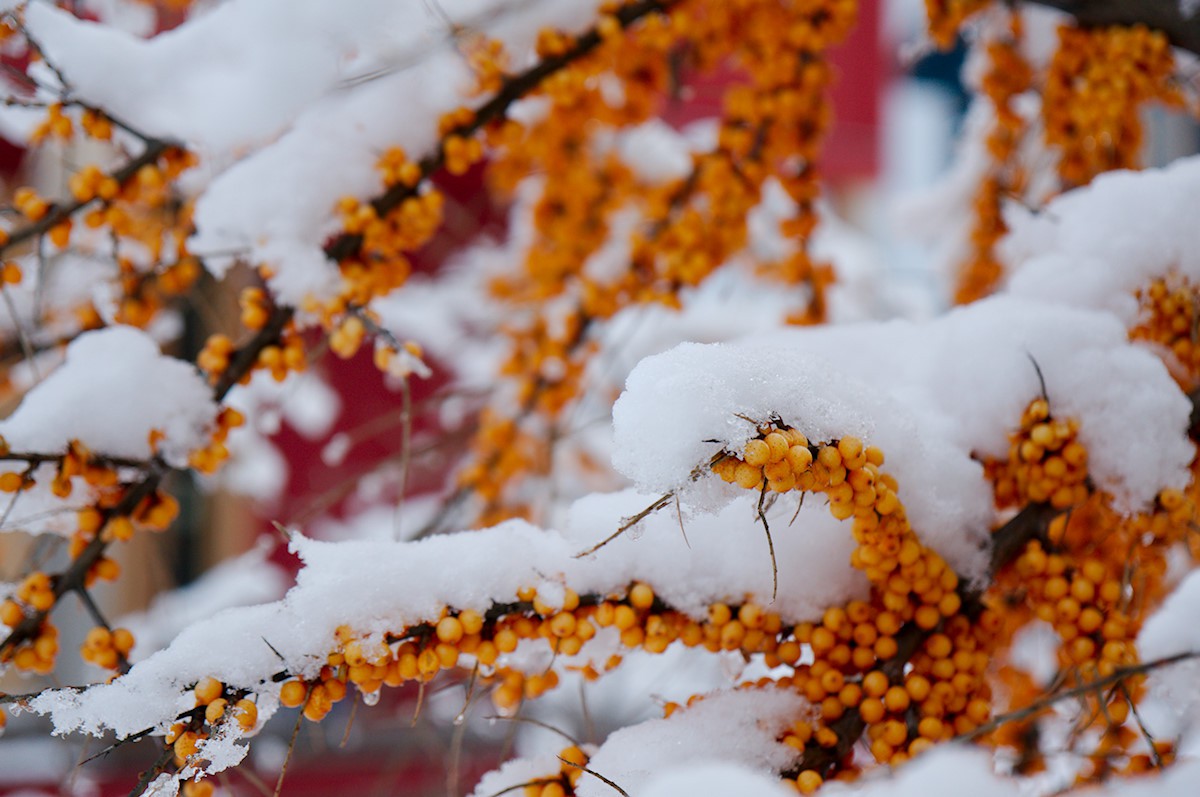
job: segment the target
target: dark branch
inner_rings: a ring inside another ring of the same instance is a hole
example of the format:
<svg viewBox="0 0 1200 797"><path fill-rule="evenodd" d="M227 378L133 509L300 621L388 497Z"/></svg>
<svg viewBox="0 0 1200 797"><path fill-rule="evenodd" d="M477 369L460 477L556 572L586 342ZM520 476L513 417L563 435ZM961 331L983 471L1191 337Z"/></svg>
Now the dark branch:
<svg viewBox="0 0 1200 797"><path fill-rule="evenodd" d="M603 39L598 30L594 28L576 38L574 45L561 54L544 58L530 68L509 77L499 91L488 101L475 110L473 120L449 131L448 136L472 136L490 123L502 120L513 104L538 88L545 79L591 53L602 43ZM416 185L396 184L371 202L378 216L382 217L416 195L422 182L443 166L445 160L444 149L440 147L419 161L422 178ZM643 17L668 10L678 0L640 0L622 7L613 14L625 29ZM356 255L363 243L362 235L346 233L338 236L325 249L326 255L331 259L340 261Z"/></svg>
<svg viewBox="0 0 1200 797"><path fill-rule="evenodd" d="M41 236L59 224L70 219L74 214L91 205L101 201L98 196L86 201L75 200L61 204L54 204L42 218L12 231L4 244L0 246L0 255L4 255L12 248L25 241ZM156 163L160 157L175 145L166 141L153 139L146 142L144 151L118 170L112 172L111 177L120 184L127 182L144 166Z"/></svg>
<svg viewBox="0 0 1200 797"><path fill-rule="evenodd" d="M1200 14L1189 16L1185 13L1179 0L1026 0L1031 3L1061 10L1073 16L1080 25L1087 27L1141 24L1164 33L1172 45L1200 55Z"/></svg>
<svg viewBox="0 0 1200 797"><path fill-rule="evenodd" d="M228 367L221 375L214 387L214 401L221 402L229 390L251 371L263 349L278 342L283 331L294 315L294 309L280 304L274 308L266 323L247 344L240 348L231 359Z"/></svg>

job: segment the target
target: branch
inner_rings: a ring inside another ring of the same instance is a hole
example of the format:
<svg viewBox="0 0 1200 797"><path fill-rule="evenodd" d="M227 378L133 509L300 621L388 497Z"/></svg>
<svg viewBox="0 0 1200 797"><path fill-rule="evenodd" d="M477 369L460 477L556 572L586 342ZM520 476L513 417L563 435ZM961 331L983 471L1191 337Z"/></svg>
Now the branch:
<svg viewBox="0 0 1200 797"><path fill-rule="evenodd" d="M263 349L278 342L279 338L287 324L293 319L294 308L278 304L273 310L266 323L249 342L237 351L231 359L228 367L221 374L214 388L214 400L220 403L232 387L251 371Z"/></svg>
<svg viewBox="0 0 1200 797"><path fill-rule="evenodd" d="M988 733L1007 723L1020 721L1034 715L1057 702L1094 693L1111 685L1123 683L1127 678L1148 673L1153 670L1200 657L1200 651L1188 651L1116 669L1111 674L1077 686L1045 695L1024 707L995 717L988 722L957 738L961 740L972 740Z"/></svg>
<svg viewBox="0 0 1200 797"><path fill-rule="evenodd" d="M1044 534L1051 521L1066 510L1058 510L1044 504L1033 504L1025 508L994 532L990 563L990 574L994 575L1020 553L1028 542ZM825 748L812 741L806 748L799 763L784 774L793 777L805 770L815 770L824 777L846 758L867 727L856 707L828 726L837 734L838 742L833 748ZM927 631L910 622L904 626L896 636L897 654L878 667L892 684L900 683L909 660L934 631ZM968 589L964 582L959 589L965 612L976 613L982 609L982 591Z"/></svg>
<svg viewBox="0 0 1200 797"><path fill-rule="evenodd" d="M41 236L57 225L69 219L77 212L101 200L98 196L85 201L73 200L64 204L54 204L42 218L10 232L7 239L0 247L0 257L7 255L10 250L22 242ZM110 176L120 184L127 182L144 166L153 164L166 152L177 145L167 141L156 139L148 140L142 153L114 172Z"/></svg>
<svg viewBox="0 0 1200 797"><path fill-rule="evenodd" d="M593 52L604 41L598 30L594 27L578 37L573 46L561 54L544 58L531 67L507 78L498 92L488 101L475 110L472 121L448 131L447 136L471 136L491 123L502 119L513 104L538 88L547 78ZM370 203L381 218L402 204L405 200L417 195L420 185L442 166L445 160L444 148L440 147L419 161L421 179L411 186L401 183L394 185ZM645 16L669 10L679 0L637 0L622 7L613 14L623 29ZM357 255L363 242L362 235L343 233L326 246L325 253L331 260L340 261Z"/></svg>
<svg viewBox="0 0 1200 797"><path fill-rule="evenodd" d="M1184 10L1185 4L1177 0L1025 0L1030 3L1054 8L1072 15L1081 26L1088 27L1141 24L1164 33L1172 45L1200 55L1200 14L1188 15Z"/></svg>
<svg viewBox="0 0 1200 797"><path fill-rule="evenodd" d="M66 570L54 579L54 602L49 609L37 611L21 620L0 644L0 660L5 660L18 645L37 636L46 618L64 594L85 589L87 573L102 556L109 544L102 534L97 534L70 564ZM131 486L119 503L112 508L104 511L104 519L131 515L143 499L153 494L168 471L167 465L156 459L140 481Z"/></svg>

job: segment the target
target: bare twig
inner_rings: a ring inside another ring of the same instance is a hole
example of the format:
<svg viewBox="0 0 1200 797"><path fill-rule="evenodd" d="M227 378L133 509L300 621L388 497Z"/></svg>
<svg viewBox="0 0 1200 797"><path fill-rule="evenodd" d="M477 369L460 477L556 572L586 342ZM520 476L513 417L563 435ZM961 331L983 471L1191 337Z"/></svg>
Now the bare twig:
<svg viewBox="0 0 1200 797"><path fill-rule="evenodd" d="M772 596L772 602L774 602L777 596L778 580L778 570L776 556L771 533L764 509L764 502L767 491L767 485L764 480L760 493L757 509L757 515L763 526L768 544L771 562L773 583Z"/></svg>
<svg viewBox="0 0 1200 797"><path fill-rule="evenodd" d="M1111 674L1068 689L1064 689L1047 694L1024 707L998 716L965 734L961 734L958 738L969 740L987 734L1003 725L1024 720L1059 702L1099 691L1108 686L1121 683L1131 677L1187 660L1200 657L1200 651L1188 651L1117 669Z"/></svg>
<svg viewBox="0 0 1200 797"><path fill-rule="evenodd" d="M673 491L663 495L647 507L633 516L624 519L621 526L617 530L601 541L587 549L574 555L575 559L583 558L594 553L620 536L650 515L667 506L675 495Z"/></svg>
<svg viewBox="0 0 1200 797"><path fill-rule="evenodd" d="M128 797L140 797L154 780L165 771L174 758L174 748L167 745L150 768L143 772Z"/></svg>
<svg viewBox="0 0 1200 797"><path fill-rule="evenodd" d="M576 746L581 746L582 742L561 729L540 720L528 717L513 716L492 715L484 718L486 720L499 720L524 723L533 725L555 733Z"/></svg>
<svg viewBox="0 0 1200 797"><path fill-rule="evenodd" d="M303 711L298 711L296 721L289 742L284 760L280 770L272 797L278 797L281 793L284 780L297 740L298 736L304 717ZM311 695L311 686L308 691Z"/></svg>
<svg viewBox="0 0 1200 797"><path fill-rule="evenodd" d="M583 765L568 760L558 755L559 760L563 763L569 766L580 770L595 777L619 793L623 797L630 797L627 791L608 778Z"/></svg>

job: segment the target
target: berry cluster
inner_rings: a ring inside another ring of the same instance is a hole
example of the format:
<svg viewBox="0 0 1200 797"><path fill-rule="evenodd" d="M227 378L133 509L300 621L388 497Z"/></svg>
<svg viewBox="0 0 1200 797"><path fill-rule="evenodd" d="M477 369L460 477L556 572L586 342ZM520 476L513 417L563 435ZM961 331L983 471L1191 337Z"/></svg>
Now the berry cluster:
<svg viewBox="0 0 1200 797"><path fill-rule="evenodd" d="M796 646L788 646L783 663L795 664L804 644L815 660L797 667L790 683L820 709L816 721L797 723L787 741L797 747L833 748L844 742L833 726L853 709L863 721L872 753L878 761L896 764L936 741L973 730L990 715L990 688L985 678L996 619L986 610L973 620L964 615L958 577L937 553L922 545L908 523L895 479L882 471L883 452L852 437L815 445L795 428L775 423L762 426L739 454L726 454L713 463L712 470L726 481L748 489L824 493L834 517L850 520L857 545L850 563L865 573L872 584L871 600L827 609L820 624L802 624L794 630ZM887 667L900 653L899 635L907 626L917 629L922 646L910 659L908 672L889 672ZM807 793L819 786L826 773L805 768L797 776L797 786Z"/></svg>
<svg viewBox="0 0 1200 797"><path fill-rule="evenodd" d="M112 629L102 626L95 626L87 634L81 648L82 659L105 669L116 670L133 649L135 642L133 634L127 629L122 628Z"/></svg>
<svg viewBox="0 0 1200 797"><path fill-rule="evenodd" d="M964 24L968 19L991 5L993 0L925 0L930 36L941 49L948 50L954 45Z"/></svg>
<svg viewBox="0 0 1200 797"><path fill-rule="evenodd" d="M15 629L30 613L42 613L51 609L57 600L51 576L41 571L34 571L24 578L13 595L0 604L0 623ZM51 623L43 621L34 637L14 650L5 650L5 660L10 660L18 669L44 675L53 671L58 648L58 629Z"/></svg>
<svg viewBox="0 0 1200 797"><path fill-rule="evenodd" d="M1025 178L1016 154L1027 128L1026 120L1015 110L1015 99L1030 89L1033 81L1032 69L1019 51L1024 32L1020 13L1010 12L1008 35L996 38L986 44L988 68L982 79L982 91L994 109L995 119L986 139L987 152L991 162L988 174L981 181L976 190L970 242L970 253L960 269L954 298L957 304L969 303L990 294L1001 281L1002 267L996 255L995 246L1008 230L1002 216L1002 203L1006 197L1020 194Z"/></svg>
<svg viewBox="0 0 1200 797"><path fill-rule="evenodd" d="M1056 509L1066 509L1086 501L1089 491L1087 464L1088 458L1087 450L1078 439L1079 425L1077 420L1055 418L1051 415L1049 403L1044 397L1030 402L1022 416L1019 429L1010 435L1010 449L1007 461L989 461L984 465L994 485L997 505L1001 507L1022 506L1032 503L1048 503Z"/></svg>
<svg viewBox="0 0 1200 797"><path fill-rule="evenodd" d="M1185 390L1192 390L1200 378L1200 344L1198 338L1200 323L1197 289L1188 278L1177 274L1153 280L1148 287L1137 290L1136 297L1140 305L1139 321L1130 331L1130 338L1152 344L1158 348L1175 378Z"/></svg>
<svg viewBox="0 0 1200 797"><path fill-rule="evenodd" d="M599 44L543 82L535 92L551 105L543 120L527 123L508 118L484 130L492 153L487 176L497 188L510 190L531 173L540 176L539 192L532 214L534 231L520 272L494 281L493 293L531 316L509 327L512 354L503 371L513 379L517 410L495 418L496 428L482 423L462 484L487 490L480 513L490 520L529 511L517 494L519 481L546 475L550 457L525 456L519 467L497 467L503 450L483 443L516 423L533 448L544 448L565 408L577 398L591 352L585 332L595 320L604 319L635 303L679 304L681 291L701 283L747 244L746 214L760 203L767 178L777 179L797 204L797 212L783 223L783 233L800 245L764 270L768 276L805 287L806 305L792 320L808 323L824 320L826 288L833 280L833 269L810 260L805 245L815 225L819 174L814 165L829 120L824 94L833 74L825 61L829 48L843 39L854 22L857 4L851 0L807 4L782 4L768 0L685 0L631 22L620 18L626 3L608 2L594 31L577 37L553 29L540 32L537 51L544 58L561 58L591 35ZM657 183L640 178L607 146L594 146L597 129L619 130L642 122L656 112L677 76L670 66L677 53L685 54L684 69L702 71L733 62L747 79L727 89L716 149L695 156L688 176ZM647 222L630 236L629 268L599 278L584 267L611 240L615 215L630 208L642 209ZM479 66L483 82L503 68L495 61ZM549 298L570 298L545 310ZM620 84L620 96L605 87Z"/></svg>
<svg viewBox="0 0 1200 797"><path fill-rule="evenodd" d="M1082 185L1104 171L1138 166L1143 142L1143 128L1139 114L1143 103L1153 100L1177 106L1182 104L1182 96L1173 79L1176 67L1170 43L1164 33L1140 25L1087 28L1064 26L1059 29L1059 46L1047 71L1043 96L1043 114L1046 142L1060 151L1059 174L1065 188Z"/></svg>

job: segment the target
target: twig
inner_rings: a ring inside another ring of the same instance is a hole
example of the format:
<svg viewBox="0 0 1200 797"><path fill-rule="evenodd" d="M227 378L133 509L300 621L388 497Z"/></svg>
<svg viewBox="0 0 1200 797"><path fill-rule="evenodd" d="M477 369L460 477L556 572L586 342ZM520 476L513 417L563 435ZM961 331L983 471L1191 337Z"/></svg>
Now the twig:
<svg viewBox="0 0 1200 797"><path fill-rule="evenodd" d="M153 732L154 728L147 728L134 734L117 740L96 753L80 761L78 766L81 766L99 758L104 757L113 751L126 744L138 741L148 736Z"/></svg>
<svg viewBox="0 0 1200 797"><path fill-rule="evenodd" d="M1165 765L1157 746L1156 741L1144 721L1126 683L1122 680L1117 686L1128 705L1137 725L1147 743L1156 768L1160 769ZM1100 705L1105 705L1101 700Z"/></svg>
<svg viewBox="0 0 1200 797"><path fill-rule="evenodd" d="M767 485L764 480L760 493L757 509L757 515L763 526L768 543L772 569L773 586L772 593L772 602L774 602L777 596L778 580L778 570L776 556L772 537L767 519L764 510L764 502L767 491Z"/></svg>
<svg viewBox="0 0 1200 797"><path fill-rule="evenodd" d="M622 525L614 532L600 542L581 552L574 555L576 559L583 558L594 553L617 538L650 515L667 506L675 495L673 491L663 495L647 507L633 516L624 519Z"/></svg>
<svg viewBox="0 0 1200 797"><path fill-rule="evenodd" d="M214 387L214 401L221 402L232 387L238 383L254 366L262 350L278 341L284 329L294 316L294 309L287 306L277 305L273 309L266 323L247 344L240 348L231 359L229 365L219 378Z"/></svg>
<svg viewBox="0 0 1200 797"><path fill-rule="evenodd" d="M402 532L402 510L407 492L412 449L412 394L409 376L405 375L402 381L401 388L402 405L401 418L401 452L398 494L393 518L394 528L394 538L399 541L403 539Z"/></svg>
<svg viewBox="0 0 1200 797"><path fill-rule="evenodd" d="M58 575L53 584L54 603L49 609L37 611L27 616L14 627L0 644L0 661L10 656L17 645L36 636L46 618L63 594L84 585L88 571L102 556L110 543L98 533L76 557L64 572ZM140 481L130 487L116 506L104 512L104 519L132 514L141 501L155 492L167 472L167 466L158 459L152 461L149 468Z"/></svg>
<svg viewBox="0 0 1200 797"><path fill-rule="evenodd" d="M297 718L289 742L286 755L280 770L272 797L279 797L287 770L289 765L304 717L303 711L298 711ZM311 686L308 691L311 695Z"/></svg>
<svg viewBox="0 0 1200 797"><path fill-rule="evenodd" d="M416 727L419 720L425 697L425 692L426 682L423 680L419 682L417 701L414 710L413 716L410 723L410 727Z"/></svg>
<svg viewBox="0 0 1200 797"><path fill-rule="evenodd" d="M356 690L351 700L351 707L342 738L339 744L339 749L345 749L350 737L350 735L357 712L360 700L359 694Z"/></svg>
<svg viewBox="0 0 1200 797"><path fill-rule="evenodd" d="M959 739L970 740L986 734L1005 724L1022 720L1034 715L1060 701L1092 693L1111 685L1121 683L1127 678L1187 660L1200 657L1200 651L1188 651L1169 656L1116 669L1113 673L1078 686L1048 694L1022 708L1000 715L964 734L959 735Z"/></svg>
<svg viewBox="0 0 1200 797"><path fill-rule="evenodd" d="M174 750L172 746L166 745L158 758L150 768L142 773L134 787L129 794L129 797L140 797L153 780L163 773L174 758Z"/></svg>
<svg viewBox="0 0 1200 797"><path fill-rule="evenodd" d="M493 715L482 718L486 720L500 720L512 722L520 722L533 725L555 733L576 746L582 746L582 742L564 731L543 721L528 717L514 716L509 717L498 715Z"/></svg>
<svg viewBox="0 0 1200 797"><path fill-rule="evenodd" d="M85 585L78 585L74 591L95 623L111 633L112 627L96 604ZM118 669L121 674L127 673L130 668L130 663L123 652L118 651Z"/></svg>
<svg viewBox="0 0 1200 797"><path fill-rule="evenodd" d="M681 504L679 497L676 494L674 501L678 523L686 546L690 549L691 547L687 536L682 517Z"/></svg>
<svg viewBox="0 0 1200 797"><path fill-rule="evenodd" d="M100 200L97 196L85 201L75 200L62 204L53 204L43 218L11 231L7 240L0 247L0 256L6 255L10 249L19 244L42 235L59 224L67 220L79 211ZM160 139L151 139L146 142L143 152L109 175L118 183L123 184L129 180L144 166L153 164L166 152L178 145Z"/></svg>
<svg viewBox="0 0 1200 797"><path fill-rule="evenodd" d="M561 54L544 58L524 71L511 75L491 99L475 109L472 120L449 131L443 139L453 136L471 136L493 122L504 118L511 105L541 85L549 77L591 53L604 41L597 28L593 28L577 37L574 44ZM399 182L370 202L378 217L382 218L417 193L424 180L441 168L445 160L445 149L439 146L435 151L418 162L422 179L412 186ZM623 6L612 13L622 28L626 28L645 16L669 10L679 0L639 0ZM363 243L362 234L342 233L324 249L330 259L340 261L357 255Z"/></svg>
<svg viewBox="0 0 1200 797"><path fill-rule="evenodd" d="M580 770L597 778L612 788L624 797L630 797L627 791L608 778L583 765L568 760L558 755L558 759L563 763L567 765Z"/></svg>
<svg viewBox="0 0 1200 797"><path fill-rule="evenodd" d="M1026 355L1032 364L1039 382L1040 394L1042 399L1049 403L1049 397L1043 372L1040 365L1030 351L1025 351Z"/></svg>
<svg viewBox="0 0 1200 797"><path fill-rule="evenodd" d="M790 527L794 524L803 506L806 494L808 493L801 491L797 507L788 525Z"/></svg>
<svg viewBox="0 0 1200 797"><path fill-rule="evenodd" d="M0 290L9 314L12 320L25 360L29 365L36 382L41 380L36 363L34 349L28 334L22 323L7 284L0 285Z"/></svg>
<svg viewBox="0 0 1200 797"><path fill-rule="evenodd" d="M512 792L532 786L541 786L553 781L549 779L536 779L513 785L505 788L488 796L490 797L501 797Z"/></svg>

